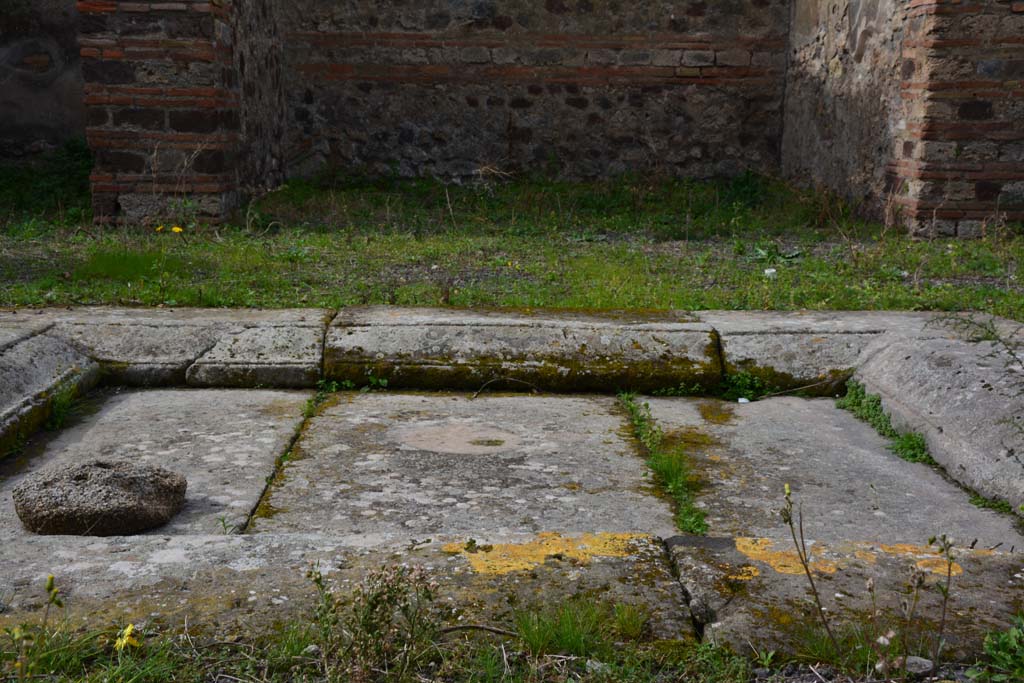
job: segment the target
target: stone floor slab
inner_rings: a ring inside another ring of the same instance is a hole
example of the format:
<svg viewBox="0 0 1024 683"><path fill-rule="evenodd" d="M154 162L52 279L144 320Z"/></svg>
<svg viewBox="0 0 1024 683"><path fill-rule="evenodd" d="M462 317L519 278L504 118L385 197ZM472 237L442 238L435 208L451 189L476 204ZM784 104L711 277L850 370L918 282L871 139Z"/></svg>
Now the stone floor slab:
<svg viewBox="0 0 1024 683"><path fill-rule="evenodd" d="M721 371L715 335L709 326L692 322L688 315L668 313L659 315L623 314L587 315L546 311L495 312L448 309L404 309L392 307L345 308L333 322L327 336L324 361L326 378L365 384L369 374L388 379L392 387L475 390L488 383L520 390L532 386L551 391L614 391L619 388L653 389L696 384L711 388L719 383Z"/></svg>
<svg viewBox="0 0 1024 683"><path fill-rule="evenodd" d="M21 525L14 510L10 491L25 477L43 467L99 457L131 460L160 466L185 476L189 484L185 507L170 523L152 532L159 535L210 534L245 526L274 471L277 458L286 451L303 419L303 411L308 395L304 392L207 390L138 390L112 394L99 400L94 413L50 439L41 439L24 453L9 462L0 463L0 545L31 536Z"/></svg>
<svg viewBox="0 0 1024 683"><path fill-rule="evenodd" d="M346 395L311 421L254 525L254 532L315 532L350 538L353 545L366 547L403 546L415 540L465 541L472 537L483 545L532 539L541 533L642 533L662 536L673 534L672 513L666 502L651 495L648 471L629 438L623 436L623 417L614 399L601 397L466 396L438 394L408 395L383 393Z"/></svg>
<svg viewBox="0 0 1024 683"><path fill-rule="evenodd" d="M289 618L309 618L315 603L315 590L306 573L317 566L332 587L346 594L372 571L398 564L423 568L439 587L438 603L445 608L448 623L485 623L511 627L515 610L549 608L577 596L599 601L634 604L646 609L655 638L693 638L693 625L660 540L642 536L630 538L615 550L596 548L582 554L538 556L528 569L481 572L469 555L450 552L440 544L385 550L353 549L346 540L325 535L293 534L147 536L99 539L38 537L19 539L0 553L0 628L35 617L45 602L43 588L48 574L55 575L73 622L101 626L158 621L180 627L184 623L201 629L215 623L219 633L235 628L269 628Z"/></svg>
<svg viewBox="0 0 1024 683"><path fill-rule="evenodd" d="M946 533L957 540L953 639L976 647L986 629L1004 626L1024 601L1024 542L1013 517L970 505L969 495L929 466L904 462L887 450L888 443L870 427L825 400L778 398L742 405L695 399L650 399L652 414L669 436L685 446L704 482L698 501L708 514L709 538L678 537L669 541L695 616L707 624L707 636L742 646L748 641L774 646L800 620L813 619L808 608L808 585L793 549L790 531L779 516L786 483L803 511L804 527L821 589L832 615L859 624L871 610L864 582L871 576L878 588L881 602L891 607L899 603L911 567L923 568L931 585L941 578L945 566L928 543L930 537ZM936 594L930 589L927 609L935 608Z"/></svg>

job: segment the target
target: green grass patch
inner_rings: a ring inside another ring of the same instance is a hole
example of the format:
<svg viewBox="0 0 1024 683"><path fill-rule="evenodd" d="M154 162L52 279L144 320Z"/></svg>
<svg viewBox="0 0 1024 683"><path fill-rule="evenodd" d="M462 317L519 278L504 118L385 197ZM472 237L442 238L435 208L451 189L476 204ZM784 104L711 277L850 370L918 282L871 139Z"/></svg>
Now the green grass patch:
<svg viewBox="0 0 1024 683"><path fill-rule="evenodd" d="M559 654L580 657L607 657L612 644L611 634L606 628L610 621L609 606L580 598L560 605L553 609L545 611L526 611L518 613L515 618L516 633L532 655Z"/></svg>
<svg viewBox="0 0 1024 683"><path fill-rule="evenodd" d="M893 426L890 418L883 409L880 396L868 393L863 385L855 381L849 381L847 388L847 394L836 401L837 407L850 411L857 417L871 425L881 435L891 440L889 449L899 457L909 462L938 466L929 453L923 435L913 432L901 434Z"/></svg>
<svg viewBox="0 0 1024 683"><path fill-rule="evenodd" d="M129 282L150 278L169 277L171 272L178 272L195 269L196 264L180 255L159 251L108 250L102 249L91 252L73 271L73 277L79 279L103 279L112 281Z"/></svg>
<svg viewBox="0 0 1024 683"><path fill-rule="evenodd" d="M703 535L708 529L705 512L696 505L696 494L699 488L699 479L693 471L685 443L669 443L663 431L656 423L651 414L648 404L639 402L634 394L619 394L620 402L629 414L634 434L642 445L647 457L647 463L654 475L656 483L670 496L675 505L675 520L679 529L688 533Z"/></svg>
<svg viewBox="0 0 1024 683"><path fill-rule="evenodd" d="M1024 291L1016 271L1024 260L1024 237L1012 229L975 241L916 241L859 218L851 208L825 195L797 191L776 180L752 176L726 181L621 178L601 182L573 183L537 178L449 185L431 180L375 180L327 175L315 181L296 182L258 202L232 226L187 226L182 234L137 227L101 228L47 208L70 203L55 188L66 186L59 177L34 190L40 171L8 168L0 212L0 305L80 305L328 307L371 304L638 309L977 310L1024 321ZM79 196L77 205L84 213L87 202Z"/></svg>
<svg viewBox="0 0 1024 683"><path fill-rule="evenodd" d="M315 569L310 572L316 596L312 606L274 626L244 629L245 636L229 635L195 622L187 635L151 624L140 628L130 624L93 631L76 630L50 610L37 622L11 627L0 633L0 679L13 681L183 683L232 680L283 683L294 681L439 682L559 683L573 681L649 683L684 680L699 683L748 683L751 674L748 662L724 649L688 640L655 640L650 633L646 611L633 605L605 603L579 594L554 606L516 611L511 624L445 624L451 607L439 605L433 584L421 571L388 565L369 574L346 592L335 591Z"/></svg>
<svg viewBox="0 0 1024 683"><path fill-rule="evenodd" d="M980 508L992 510L1006 514L1014 514L1013 506L1007 501L989 498L977 493L972 493L970 500L971 504Z"/></svg>

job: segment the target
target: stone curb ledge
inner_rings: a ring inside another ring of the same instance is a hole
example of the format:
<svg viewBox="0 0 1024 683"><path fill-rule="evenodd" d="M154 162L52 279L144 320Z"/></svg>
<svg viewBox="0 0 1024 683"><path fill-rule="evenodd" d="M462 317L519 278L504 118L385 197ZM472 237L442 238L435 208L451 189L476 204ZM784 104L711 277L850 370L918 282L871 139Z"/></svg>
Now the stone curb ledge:
<svg viewBox="0 0 1024 683"><path fill-rule="evenodd" d="M238 310L85 308L26 310L0 313L0 445L6 450L44 423L56 391L85 391L96 383L157 387L314 388L320 380L366 384L373 378L386 379L392 388L477 390L481 388L567 392L652 391L677 388L714 392L730 374L748 372L785 391L800 388L817 395L834 395L853 376L882 398L896 425L923 433L935 458L953 477L985 495L1009 501L1016 508L1024 504L1024 371L999 343L972 341L947 315L893 312L609 312L590 314L566 311L419 309L378 306L342 309ZM1024 344L1024 328L1011 321L984 317L1004 339Z"/></svg>

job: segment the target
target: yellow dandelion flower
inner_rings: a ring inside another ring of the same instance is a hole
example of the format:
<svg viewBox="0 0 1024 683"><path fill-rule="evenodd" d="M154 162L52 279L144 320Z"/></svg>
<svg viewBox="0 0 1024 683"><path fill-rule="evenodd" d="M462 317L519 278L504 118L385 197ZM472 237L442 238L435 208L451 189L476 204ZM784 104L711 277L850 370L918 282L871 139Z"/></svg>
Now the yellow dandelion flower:
<svg viewBox="0 0 1024 683"><path fill-rule="evenodd" d="M179 226L175 226L171 228L171 231L177 234L181 233L183 232L183 228Z"/></svg>
<svg viewBox="0 0 1024 683"><path fill-rule="evenodd" d="M117 652L121 652L128 647L140 647L140 641L133 636L134 628L134 624L128 624L120 633L117 639L116 639L114 647Z"/></svg>
<svg viewBox="0 0 1024 683"><path fill-rule="evenodd" d="M160 225L155 228L156 233L157 232L162 232L164 229L164 225Z"/></svg>

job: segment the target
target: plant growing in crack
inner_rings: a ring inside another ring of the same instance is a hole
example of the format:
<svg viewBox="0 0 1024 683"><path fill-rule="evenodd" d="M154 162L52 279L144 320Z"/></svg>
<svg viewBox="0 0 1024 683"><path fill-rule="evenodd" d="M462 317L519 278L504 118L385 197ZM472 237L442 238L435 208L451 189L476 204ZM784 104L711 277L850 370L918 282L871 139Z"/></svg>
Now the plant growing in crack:
<svg viewBox="0 0 1024 683"><path fill-rule="evenodd" d="M787 482L784 489L784 505L780 512L783 521L789 529L800 563L809 582L816 610L822 625L833 647L838 650L839 646L823 607L821 597L816 585L811 567L811 558L804 532L802 506L794 506L791 488Z"/></svg>
<svg viewBox="0 0 1024 683"><path fill-rule="evenodd" d="M944 582L937 584L936 588L942 597L941 615L932 655L933 661L938 662L944 645L944 639L947 620L949 603L951 599L951 589L955 563L953 549L955 544L952 538L943 533L939 536L929 539L929 546L935 546L944 560L946 572Z"/></svg>
<svg viewBox="0 0 1024 683"><path fill-rule="evenodd" d="M697 505L696 494L699 488L699 482L693 470L689 455L682 444L669 444L665 433L652 417L649 404L639 402L634 394L619 394L619 401L628 413L634 434L645 452L647 463L657 481L674 500L676 525L680 530L697 535L707 534L708 528L705 511Z"/></svg>

